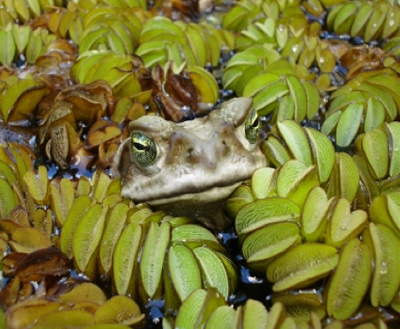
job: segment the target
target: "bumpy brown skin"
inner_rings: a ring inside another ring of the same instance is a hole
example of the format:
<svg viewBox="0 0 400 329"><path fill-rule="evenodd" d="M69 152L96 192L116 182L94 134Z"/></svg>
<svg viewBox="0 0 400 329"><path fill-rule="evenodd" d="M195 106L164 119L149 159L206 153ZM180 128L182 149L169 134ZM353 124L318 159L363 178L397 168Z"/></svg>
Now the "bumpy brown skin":
<svg viewBox="0 0 400 329"><path fill-rule="evenodd" d="M144 116L130 124L130 131L144 133L156 142L158 155L155 162L149 166L141 167L131 160L129 138L121 145L115 157L112 172L115 177L123 176L122 195L131 199L136 202L145 202L166 210L176 216L193 215L210 226L217 228L225 227L225 221L216 212L220 205L242 181L248 179L255 170L266 165L266 160L259 147L259 142L252 144L246 139L244 126L252 108L252 100L247 98L236 98L222 104L221 109L213 111L206 117L180 123L169 122L159 117Z"/></svg>

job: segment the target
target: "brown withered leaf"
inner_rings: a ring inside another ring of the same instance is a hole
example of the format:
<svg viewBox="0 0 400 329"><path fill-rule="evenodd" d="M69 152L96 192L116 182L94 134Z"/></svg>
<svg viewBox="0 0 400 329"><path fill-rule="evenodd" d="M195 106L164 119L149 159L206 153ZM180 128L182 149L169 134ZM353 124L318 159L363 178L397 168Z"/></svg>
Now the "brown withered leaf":
<svg viewBox="0 0 400 329"><path fill-rule="evenodd" d="M15 277L7 283L7 284L4 288L0 290L0 307L4 310L8 309L11 306L15 304L18 300L19 293L21 286L21 282L19 278Z"/></svg>
<svg viewBox="0 0 400 329"><path fill-rule="evenodd" d="M88 133L85 142L85 149L91 149L100 145L121 135L121 130L117 125L108 122L104 120L98 120L91 128Z"/></svg>
<svg viewBox="0 0 400 329"><path fill-rule="evenodd" d="M188 78L183 70L179 74L173 73L171 66L167 67L167 72L164 72L164 69L157 65L153 70L152 75L152 80L150 84L153 91L153 100L160 111L162 116L168 120L179 122L184 120L193 118L198 110L198 98L196 89L189 77Z"/></svg>
<svg viewBox="0 0 400 329"><path fill-rule="evenodd" d="M59 93L55 101L63 100L71 102L74 105L73 110L76 120L81 120L89 124L91 124L107 113L110 115L113 113L115 100L114 100L111 86L105 80L98 80L86 85L81 84L73 86Z"/></svg>
<svg viewBox="0 0 400 329"><path fill-rule="evenodd" d="M24 260L27 255L27 253L17 252L7 254L2 260L3 268L3 275L8 277L13 276L15 276L16 270L19 264Z"/></svg>
<svg viewBox="0 0 400 329"><path fill-rule="evenodd" d="M75 118L74 114L72 110L73 104L67 101L60 100L60 101L54 103L53 105L43 118L43 120L39 128L39 143L42 144L50 137L52 127L61 122L61 121L68 122L75 128Z"/></svg>
<svg viewBox="0 0 400 329"><path fill-rule="evenodd" d="M115 141L109 141L105 143L104 143L99 146L99 155L98 153L99 161L99 166L104 169L108 168L112 165L114 157L118 149L120 143L119 143Z"/></svg>
<svg viewBox="0 0 400 329"><path fill-rule="evenodd" d="M156 15L162 15L170 18L174 20L183 20L189 22L200 17L202 13L206 13L211 12L214 7L214 0L167 0L160 2L161 6L157 6L158 2L157 1L155 6L151 9Z"/></svg>
<svg viewBox="0 0 400 329"><path fill-rule="evenodd" d="M67 256L58 249L53 247L41 249L26 255L24 259L20 261L16 269L15 273L21 280L21 282L38 281L49 276L62 276L67 274L70 270L70 262Z"/></svg>
<svg viewBox="0 0 400 329"><path fill-rule="evenodd" d="M68 168L71 156L80 148L83 143L80 138L80 132L77 132L74 128L69 122L65 120L53 125L49 130L50 132L50 138L47 143L45 151L48 158L56 162L59 167L63 169Z"/></svg>
<svg viewBox="0 0 400 329"><path fill-rule="evenodd" d="M73 162L83 171L85 169L90 168L93 164L96 158L94 154L87 150L82 146L72 155Z"/></svg>
<svg viewBox="0 0 400 329"><path fill-rule="evenodd" d="M342 65L346 67L348 71L346 76L346 80L348 81L354 78L358 74L365 71L376 70L384 67L384 59L391 55L385 51L380 48L374 47L370 47L367 45L363 45L361 46L353 47L348 50L340 59Z"/></svg>

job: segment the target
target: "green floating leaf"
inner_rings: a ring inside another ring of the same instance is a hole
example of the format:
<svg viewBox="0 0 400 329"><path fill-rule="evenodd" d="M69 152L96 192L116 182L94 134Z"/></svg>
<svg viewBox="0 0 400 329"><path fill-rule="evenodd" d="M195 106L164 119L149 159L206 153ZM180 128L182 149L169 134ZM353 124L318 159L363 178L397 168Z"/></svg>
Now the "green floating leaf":
<svg viewBox="0 0 400 329"><path fill-rule="evenodd" d="M348 106L341 115L336 128L336 144L341 147L345 147L349 146L356 135L358 130L361 123L363 111L363 105L359 103L355 103Z"/></svg>
<svg viewBox="0 0 400 329"><path fill-rule="evenodd" d="M288 221L298 221L300 214L300 209L295 203L290 200L283 198L274 197L261 200L259 200L244 207L238 213L235 224L237 235L246 234L272 223Z"/></svg>
<svg viewBox="0 0 400 329"><path fill-rule="evenodd" d="M335 152L334 147L331 141L323 134L314 129L308 128L304 128L305 131L310 143L313 154L314 161L313 162L317 165L320 183L324 183L328 180L334 165L335 161Z"/></svg>
<svg viewBox="0 0 400 329"><path fill-rule="evenodd" d="M276 223L278 224L273 224L258 230L247 237L242 245L243 255L249 264L255 262L266 260L280 254L295 244L299 239L300 235L298 225L294 223Z"/></svg>
<svg viewBox="0 0 400 329"><path fill-rule="evenodd" d="M207 292L204 290L200 289L193 292L184 302L180 308L176 319L175 326L176 328L187 329L191 329L195 328L195 325L199 316L202 311L202 307L204 302L206 298Z"/></svg>
<svg viewBox="0 0 400 329"><path fill-rule="evenodd" d="M254 329L267 328L268 318L268 312L265 307L261 302L254 300L248 299L244 305L243 328L248 329Z"/></svg>
<svg viewBox="0 0 400 329"><path fill-rule="evenodd" d="M132 223L131 222L123 231L114 251L113 260L113 267L114 281L117 292L121 295L124 295L128 293L128 289L134 276L133 270L136 262L137 262L137 255L139 251L142 235L142 226Z"/></svg>
<svg viewBox="0 0 400 329"><path fill-rule="evenodd" d="M252 176L251 181L252 185L252 189L256 198L258 199L262 199L266 198L269 193L271 189L272 178L275 171L275 169L267 167L262 167L264 168L259 168L255 170Z"/></svg>
<svg viewBox="0 0 400 329"><path fill-rule="evenodd" d="M326 242L331 245L336 246L342 245L345 241L350 239L356 236L363 230L366 225L368 221L368 216L366 212L362 210L356 210L351 213L351 207L349 201L341 197L336 204L330 219L326 236Z"/></svg>
<svg viewBox="0 0 400 329"><path fill-rule="evenodd" d="M18 203L13 190L10 185L7 181L1 178L0 179L0 217L3 218L8 218L9 214L18 204Z"/></svg>
<svg viewBox="0 0 400 329"><path fill-rule="evenodd" d="M87 212L90 207L92 201L90 197L86 195L82 195L75 200L69 212L67 217L63 228L61 232L60 241L60 245L61 251L67 255L71 260L73 256L73 242L77 226L80 221Z"/></svg>
<svg viewBox="0 0 400 329"><path fill-rule="evenodd" d="M322 302L320 296L316 292L312 293L302 292L296 294L292 293L282 294L278 295L273 298L274 303L282 303L286 311L286 318L294 319L297 322L301 322L305 321L308 322L312 322L312 317L314 316L318 322L324 318L326 314L325 306Z"/></svg>
<svg viewBox="0 0 400 329"><path fill-rule="evenodd" d="M375 129L370 132L365 134L362 139L362 147L375 176L379 179L383 178L387 175L389 167L389 148L388 141L386 135L381 129Z"/></svg>
<svg viewBox="0 0 400 329"><path fill-rule="evenodd" d="M178 295L182 302L193 292L198 289L202 289L202 282L201 273L195 257L192 251L188 248L183 245L176 245L169 249L168 259L168 263L170 275L176 291Z"/></svg>
<svg viewBox="0 0 400 329"><path fill-rule="evenodd" d="M48 191L48 175L47 170L45 166L39 166L37 174L30 171L26 172L24 176L24 180L28 188L29 192L35 201L39 204L45 201Z"/></svg>
<svg viewBox="0 0 400 329"><path fill-rule="evenodd" d="M102 236L108 207L107 206L103 207L99 204L95 204L89 208L87 212L78 223L73 240L73 251L76 262L80 271L85 272L86 269L92 256L97 249Z"/></svg>
<svg viewBox="0 0 400 329"><path fill-rule="evenodd" d="M51 203L51 207L54 212L56 216L57 223L61 226L63 226L74 201L75 191L71 181L68 179L64 178L58 182L54 180L50 181Z"/></svg>
<svg viewBox="0 0 400 329"><path fill-rule="evenodd" d="M371 273L371 255L367 246L357 239L352 239L342 250L337 268L333 275L328 289L327 300L327 310L329 315L337 319L342 320L349 318L358 309L367 290L369 285Z"/></svg>
<svg viewBox="0 0 400 329"><path fill-rule="evenodd" d="M284 139L294 157L308 167L313 164L312 160L310 147L306 136L301 126L294 121L289 120L285 120L285 121L277 123L278 128L280 133Z"/></svg>
<svg viewBox="0 0 400 329"><path fill-rule="evenodd" d="M228 274L223 263L219 257L213 251L206 247L198 247L193 250L193 252L200 264L204 279L207 287L212 287L216 288L219 293L227 300L230 292L229 289L229 279Z"/></svg>
<svg viewBox="0 0 400 329"><path fill-rule="evenodd" d="M108 217L102 240L99 251L100 261L102 268L105 272L109 272L112 266L112 262L114 250L123 229L125 227L129 208L126 204L122 203L117 203L112 209Z"/></svg>
<svg viewBox="0 0 400 329"><path fill-rule="evenodd" d="M295 160L290 160L278 169L278 176L276 182L276 191L279 196L289 198L301 207L305 200L309 191L314 187L319 185L318 177L317 172L315 166L311 166L307 168L303 163Z"/></svg>
<svg viewBox="0 0 400 329"><path fill-rule="evenodd" d="M144 319L145 315L141 313L140 308L131 298L124 296L113 296L98 308L94 316L96 323L116 323L128 325L132 325L136 324L140 322Z"/></svg>
<svg viewBox="0 0 400 329"><path fill-rule="evenodd" d="M389 305L398 291L400 284L399 267L400 269L400 241L397 234L390 228L384 225L371 223L368 230L363 236L373 250L375 267L373 271L373 275L370 295L371 303L374 307Z"/></svg>
<svg viewBox="0 0 400 329"><path fill-rule="evenodd" d="M220 306L214 311L208 320L205 329L213 329L217 328L222 329L231 329L235 327L233 327L236 314L235 310L231 307L227 306Z"/></svg>
<svg viewBox="0 0 400 329"><path fill-rule="evenodd" d="M151 299L153 297L161 281L161 276L164 265L164 259L166 255L166 250L170 240L170 225L165 222L160 225L153 222L150 226L149 232L148 232L141 257L140 271L143 285L146 292Z"/></svg>
<svg viewBox="0 0 400 329"><path fill-rule="evenodd" d="M327 218L329 209L334 199L332 198L328 200L326 192L320 187L314 187L309 193L303 207L301 218L301 230L302 234L308 242L314 242L318 241L325 232L326 227L327 223Z"/></svg>
<svg viewBox="0 0 400 329"><path fill-rule="evenodd" d="M305 243L293 248L282 256L275 260L268 266L267 273L267 277L269 281L274 282L273 290L277 292L289 289L308 287L307 286L323 277L327 276L334 269L337 264L339 259L336 248L327 245L312 243Z"/></svg>
<svg viewBox="0 0 400 329"><path fill-rule="evenodd" d="M392 122L388 124L387 123L387 128L390 132L391 140L391 146L390 163L389 174L392 178L393 177L400 174L400 122Z"/></svg>
<svg viewBox="0 0 400 329"><path fill-rule="evenodd" d="M6 30L2 29L1 31L0 29L0 43L2 46L0 50L0 60L1 64L6 66L10 66L13 61L15 55L16 49L16 48L13 36L11 31Z"/></svg>

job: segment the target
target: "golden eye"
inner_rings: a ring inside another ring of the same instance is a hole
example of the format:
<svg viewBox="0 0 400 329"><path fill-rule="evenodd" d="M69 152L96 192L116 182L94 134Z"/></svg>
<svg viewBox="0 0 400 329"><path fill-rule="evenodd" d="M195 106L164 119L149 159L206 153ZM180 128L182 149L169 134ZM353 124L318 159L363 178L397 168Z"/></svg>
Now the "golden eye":
<svg viewBox="0 0 400 329"><path fill-rule="evenodd" d="M244 127L245 131L245 136L247 139L251 144L255 144L257 142L259 133L260 131L260 121L259 121L257 113L253 110L252 110L248 117Z"/></svg>
<svg viewBox="0 0 400 329"><path fill-rule="evenodd" d="M131 134L131 152L132 160L139 166L144 167L153 164L157 157L157 148L155 142L150 138L144 134L135 132Z"/></svg>

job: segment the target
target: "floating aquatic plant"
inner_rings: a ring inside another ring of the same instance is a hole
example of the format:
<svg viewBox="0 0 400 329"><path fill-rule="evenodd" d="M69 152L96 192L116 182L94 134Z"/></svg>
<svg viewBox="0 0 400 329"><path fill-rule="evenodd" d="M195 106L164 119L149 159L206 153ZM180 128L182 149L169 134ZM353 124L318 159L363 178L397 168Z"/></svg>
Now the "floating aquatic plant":
<svg viewBox="0 0 400 329"><path fill-rule="evenodd" d="M175 1L109 0L0 0L0 89L0 115L6 132L37 124L38 158L31 149L33 138L26 146L12 142L0 148L0 250L3 254L2 275L7 278L0 293L0 324L12 328L56 326L67 321L77 327L104 329L143 325L143 308L149 300L163 303L163 328L387 328L400 311L399 248L400 213L399 92L399 1L284 0L221 2ZM91 178L83 176L70 179L69 165L91 168L108 168L121 141L127 137L129 122L145 114L157 114L178 121L204 115L223 99L232 95L252 97L264 129L262 147L270 167L260 168L226 201L226 210L232 218L244 260L232 257L212 232L187 217L172 217L163 212L154 212L145 204L136 205L120 196L120 183L98 169ZM242 304L235 296L238 279L237 263L252 270L273 289L262 291L265 305L249 298ZM54 166L67 171L58 171L65 177L54 177ZM90 281L98 281L104 291Z"/></svg>

